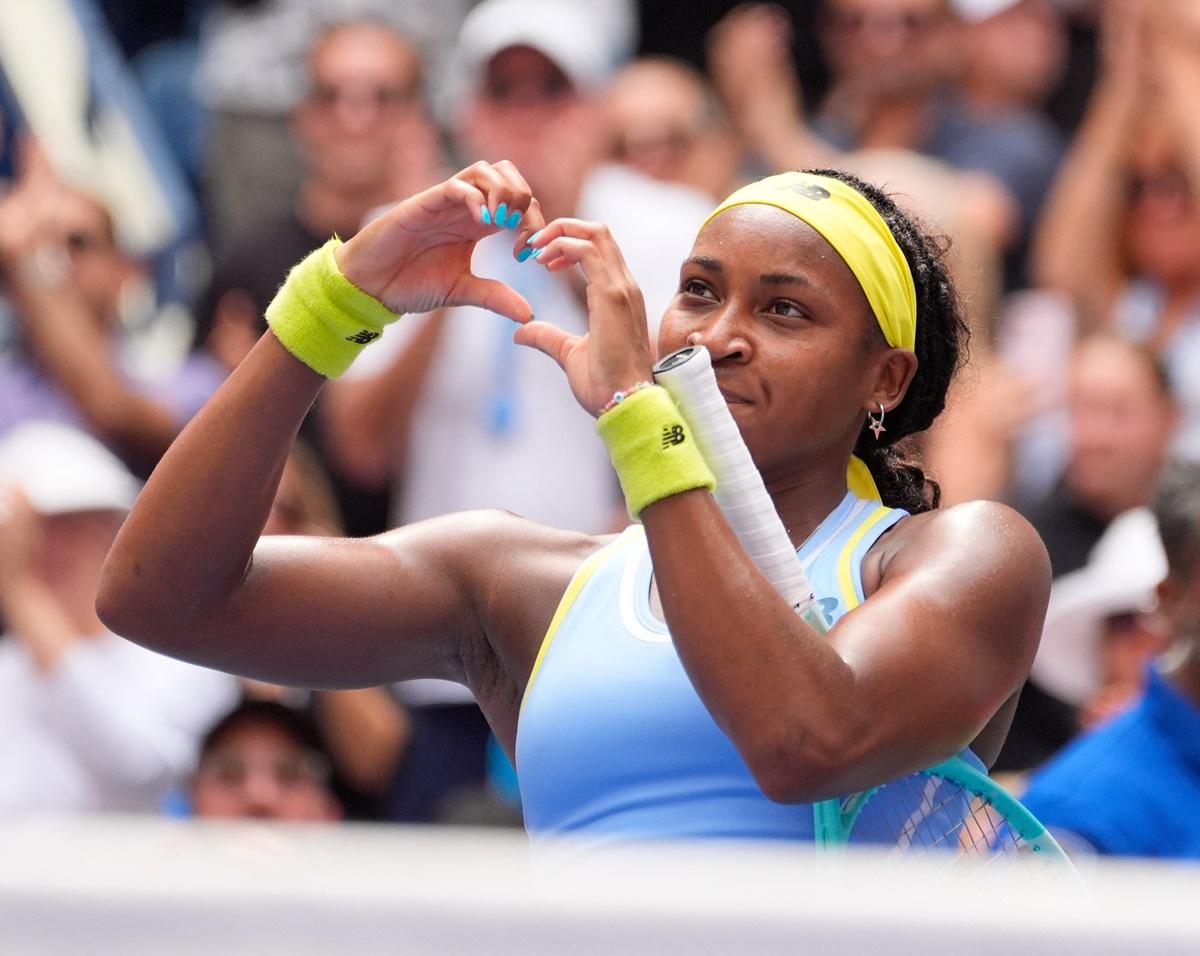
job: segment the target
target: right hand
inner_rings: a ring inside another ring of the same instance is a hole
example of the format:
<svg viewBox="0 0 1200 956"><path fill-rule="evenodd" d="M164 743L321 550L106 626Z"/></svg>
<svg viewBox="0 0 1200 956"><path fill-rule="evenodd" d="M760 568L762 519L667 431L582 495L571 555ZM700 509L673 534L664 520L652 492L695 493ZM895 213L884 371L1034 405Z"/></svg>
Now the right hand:
<svg viewBox="0 0 1200 956"><path fill-rule="evenodd" d="M362 229L334 253L341 270L351 282L396 312L423 313L442 307L470 305L485 308L525 324L533 315L527 300L502 282L475 276L469 267L476 242L504 227L493 223L499 205L507 206L506 217L520 212L513 252L515 258L529 236L543 226L545 221L526 181L511 163L504 161L493 164L478 162L443 182L401 202ZM481 210L486 206L493 224L483 224Z"/></svg>

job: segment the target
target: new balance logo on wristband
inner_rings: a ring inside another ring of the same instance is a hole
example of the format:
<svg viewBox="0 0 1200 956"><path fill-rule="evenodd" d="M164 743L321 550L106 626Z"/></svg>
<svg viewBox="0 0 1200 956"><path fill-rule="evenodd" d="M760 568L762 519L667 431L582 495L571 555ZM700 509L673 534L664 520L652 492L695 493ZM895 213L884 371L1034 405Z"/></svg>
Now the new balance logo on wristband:
<svg viewBox="0 0 1200 956"><path fill-rule="evenodd" d="M356 333L352 336L347 336L345 340L359 344L364 345L369 343L380 337L381 333L368 330L363 330Z"/></svg>
<svg viewBox="0 0 1200 956"><path fill-rule="evenodd" d="M662 447L665 449L671 446L676 446L682 444L686 439L685 432L683 426L678 424L663 427L662 436Z"/></svg>

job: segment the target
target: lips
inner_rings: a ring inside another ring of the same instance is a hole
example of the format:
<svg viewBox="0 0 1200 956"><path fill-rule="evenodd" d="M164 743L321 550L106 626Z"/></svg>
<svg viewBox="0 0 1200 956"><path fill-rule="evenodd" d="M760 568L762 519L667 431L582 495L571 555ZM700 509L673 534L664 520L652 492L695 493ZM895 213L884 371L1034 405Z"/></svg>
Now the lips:
<svg viewBox="0 0 1200 956"><path fill-rule="evenodd" d="M752 400L744 395L719 383L718 388L727 404L753 404Z"/></svg>

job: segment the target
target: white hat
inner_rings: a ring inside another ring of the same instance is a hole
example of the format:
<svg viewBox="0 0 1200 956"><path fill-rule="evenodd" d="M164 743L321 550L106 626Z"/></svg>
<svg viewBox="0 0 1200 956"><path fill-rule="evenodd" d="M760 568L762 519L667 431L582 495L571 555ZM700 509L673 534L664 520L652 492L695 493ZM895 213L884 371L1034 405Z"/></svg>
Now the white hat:
<svg viewBox="0 0 1200 956"><path fill-rule="evenodd" d="M996 16L1017 5L1024 0L952 0L951 6L956 14L963 20L969 22L981 22Z"/></svg>
<svg viewBox="0 0 1200 956"><path fill-rule="evenodd" d="M461 79L469 89L477 84L484 68L500 52L514 46L531 47L546 56L577 86L584 90L596 90L612 74L621 53L607 18L595 4L578 0L483 0L465 18L458 37L457 64Z"/></svg>
<svg viewBox="0 0 1200 956"><path fill-rule="evenodd" d="M1150 610L1154 605L1156 586L1166 577L1168 566L1153 513L1144 507L1127 511L1113 520L1093 549L1085 566L1053 581L1042 640L1030 675L1039 686L1060 700L1081 707L1099 690L1100 674L1099 642L1105 618L1121 613Z"/></svg>
<svg viewBox="0 0 1200 956"><path fill-rule="evenodd" d="M140 483L113 454L91 436L63 424L47 421L34 421L17 426L0 439L0 487L16 485L25 495L36 512L45 515L90 511L129 511L140 489Z"/></svg>

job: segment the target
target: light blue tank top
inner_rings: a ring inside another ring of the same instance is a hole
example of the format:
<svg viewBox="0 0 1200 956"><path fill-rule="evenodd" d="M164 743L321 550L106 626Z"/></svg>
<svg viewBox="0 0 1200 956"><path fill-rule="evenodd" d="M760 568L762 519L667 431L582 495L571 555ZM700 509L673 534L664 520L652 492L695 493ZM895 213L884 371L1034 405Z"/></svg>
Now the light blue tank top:
<svg viewBox="0 0 1200 956"><path fill-rule="evenodd" d="M813 805L777 803L765 798L735 747L712 719L684 671L666 626L650 612L651 562L643 528L635 525L584 561L565 592L542 645L522 703L516 745L517 767L526 826L533 839L565 833L598 843L654 838L813 839ZM879 537L908 513L848 494L798 551L822 611L830 625L864 600L861 560ZM897 836L864 817L855 829L856 840L894 841Z"/></svg>

